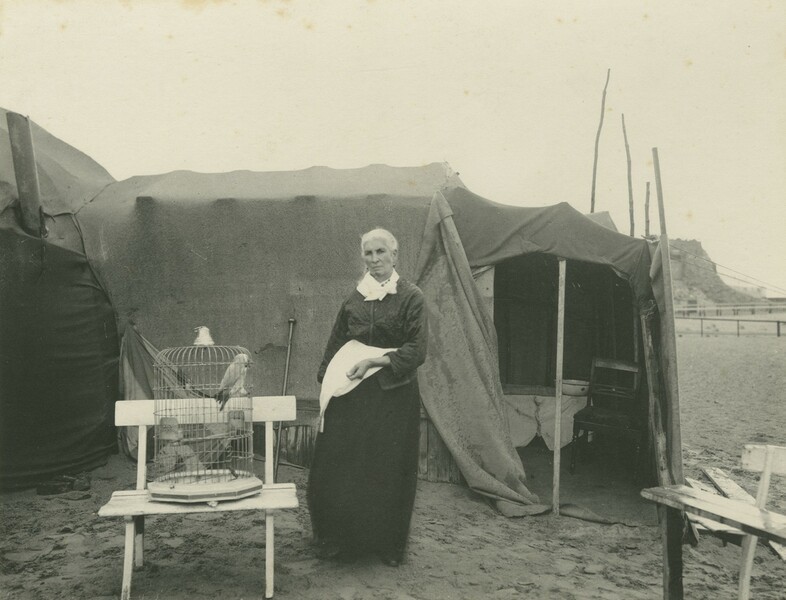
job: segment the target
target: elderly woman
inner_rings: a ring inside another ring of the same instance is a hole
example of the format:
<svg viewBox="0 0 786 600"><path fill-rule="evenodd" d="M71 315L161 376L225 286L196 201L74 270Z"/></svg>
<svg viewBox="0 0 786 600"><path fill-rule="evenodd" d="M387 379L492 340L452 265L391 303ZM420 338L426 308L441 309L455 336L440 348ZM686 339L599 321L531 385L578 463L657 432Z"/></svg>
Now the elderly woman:
<svg viewBox="0 0 786 600"><path fill-rule="evenodd" d="M319 556L349 558L368 553L376 553L386 565L396 566L403 560L413 506L417 479L420 401L416 370L425 360L427 328L423 294L418 287L397 274L398 243L391 233L383 229L375 229L361 236L361 249L367 272L341 307L328 341L318 376L324 392L328 374L335 369L339 353L350 361L338 366L352 391L331 398L324 413L323 427L317 438L308 484L308 502Z"/></svg>

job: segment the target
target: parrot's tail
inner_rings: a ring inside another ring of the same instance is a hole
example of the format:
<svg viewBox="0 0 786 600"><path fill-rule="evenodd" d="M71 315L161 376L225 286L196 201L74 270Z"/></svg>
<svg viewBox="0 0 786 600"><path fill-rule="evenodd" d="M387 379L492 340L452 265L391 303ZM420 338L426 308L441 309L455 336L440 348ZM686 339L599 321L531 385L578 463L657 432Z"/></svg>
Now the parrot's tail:
<svg viewBox="0 0 786 600"><path fill-rule="evenodd" d="M221 390L216 394L215 398L219 406L219 411L223 411L226 404L230 398L230 394L229 390Z"/></svg>

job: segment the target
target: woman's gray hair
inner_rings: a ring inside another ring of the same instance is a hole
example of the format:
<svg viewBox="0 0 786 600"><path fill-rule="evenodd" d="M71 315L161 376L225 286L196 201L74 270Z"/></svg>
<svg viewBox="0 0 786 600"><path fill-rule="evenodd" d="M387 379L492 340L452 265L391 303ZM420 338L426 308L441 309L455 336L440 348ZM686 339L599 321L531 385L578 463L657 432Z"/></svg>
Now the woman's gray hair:
<svg viewBox="0 0 786 600"><path fill-rule="evenodd" d="M363 252L365 243L374 239L380 239L384 241L389 250L394 251L398 251L398 243L396 238L388 230L381 228L376 228L362 235L361 240L361 253Z"/></svg>

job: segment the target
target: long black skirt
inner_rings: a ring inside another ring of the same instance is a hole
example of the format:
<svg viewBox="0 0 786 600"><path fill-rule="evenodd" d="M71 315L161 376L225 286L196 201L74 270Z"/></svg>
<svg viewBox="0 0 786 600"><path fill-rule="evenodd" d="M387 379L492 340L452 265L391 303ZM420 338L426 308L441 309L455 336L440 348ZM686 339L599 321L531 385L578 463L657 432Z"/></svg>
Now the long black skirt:
<svg viewBox="0 0 786 600"><path fill-rule="evenodd" d="M309 479L307 496L316 543L335 546L345 553L357 555L375 553L401 561L405 551L417 482L420 402L417 380L393 390L382 390L373 375L346 395L331 399L325 414L324 431L318 434Z"/></svg>

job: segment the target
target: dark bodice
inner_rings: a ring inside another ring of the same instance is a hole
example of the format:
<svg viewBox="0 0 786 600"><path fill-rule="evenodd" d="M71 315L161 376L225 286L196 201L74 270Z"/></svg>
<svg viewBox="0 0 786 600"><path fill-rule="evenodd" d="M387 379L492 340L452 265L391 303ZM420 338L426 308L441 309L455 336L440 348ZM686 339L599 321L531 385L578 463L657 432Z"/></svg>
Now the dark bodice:
<svg viewBox="0 0 786 600"><path fill-rule="evenodd" d="M320 383L330 361L338 350L348 341L354 339L370 346L399 348L394 352L388 353L392 364L382 369L377 375L382 389L390 389L409 382L415 377L417 367L424 362L426 354L427 325L423 294L417 286L401 278L397 284L397 293L387 295L383 300L367 301L356 289L342 304L328 342L318 374Z"/></svg>

